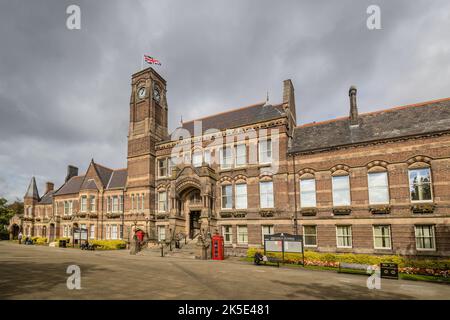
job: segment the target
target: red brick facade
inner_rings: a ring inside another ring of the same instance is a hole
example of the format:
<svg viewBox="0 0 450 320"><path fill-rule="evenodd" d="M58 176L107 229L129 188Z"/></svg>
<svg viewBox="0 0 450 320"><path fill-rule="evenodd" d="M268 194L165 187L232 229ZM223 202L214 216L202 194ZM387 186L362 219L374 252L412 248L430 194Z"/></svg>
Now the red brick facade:
<svg viewBox="0 0 450 320"><path fill-rule="evenodd" d="M450 255L450 127L423 130L414 134L376 132L376 125L371 136L357 132L367 127L379 115L375 114L358 116L356 106L356 89L351 89L351 116L330 121L326 130L330 130L335 120L357 142L348 144L333 141L339 136L328 133L330 142L315 143L315 139L321 140L321 123L297 126L293 85L289 80L284 82L283 102L278 105L260 104L204 118L202 131L195 133L194 122L184 123L171 138L168 134L167 117L166 82L152 68L133 74L128 138L127 169L113 170L92 162L84 176L70 177L63 186L51 194L51 202L41 203L42 199L25 196L25 214L22 220L24 233L52 238L70 235L73 228L84 226L89 230L89 236L96 239L129 238L135 228L143 229L151 240L170 239L179 234L192 238L200 232L221 233L227 238L226 250L227 254L240 254L250 246L261 246L263 232L303 234L305 225L310 232L308 249L326 252L338 252L446 256ZM424 201L412 201L410 170L425 169L431 173L431 198ZM375 205L370 203L368 176L372 173L386 173L388 196L387 202ZM347 176L349 184L349 203L344 206L333 204L333 182ZM302 206L301 179L313 181L315 200L314 206ZM270 139L272 161L268 165L261 160L269 154L263 144L266 139ZM231 168L225 168L227 150L223 151L223 145L233 149ZM178 154L189 161L172 166L169 159ZM237 166L238 144L245 144L239 151L244 165ZM202 155L197 165L193 165L194 155L201 151ZM301 136L309 130L317 130L314 135ZM409 106L400 110L415 110L421 106ZM382 244L384 248L376 248L374 237ZM396 127L396 115L392 114L392 126ZM174 147L183 147L180 153L174 153ZM401 126L407 128L409 119L405 119ZM448 103L450 99L438 101L439 105ZM245 139L239 140L238 134L245 134ZM68 213L67 203L71 201L71 208ZM213 161L206 158L205 149ZM219 139L224 139L221 143L213 145ZM86 201L83 210L81 201ZM337 232L351 232L344 235Z"/></svg>

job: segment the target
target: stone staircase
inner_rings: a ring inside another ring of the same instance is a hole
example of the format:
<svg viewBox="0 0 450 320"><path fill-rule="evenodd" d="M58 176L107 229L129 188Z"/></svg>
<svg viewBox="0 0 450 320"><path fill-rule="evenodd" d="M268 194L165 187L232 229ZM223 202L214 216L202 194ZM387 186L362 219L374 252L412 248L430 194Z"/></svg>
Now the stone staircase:
<svg viewBox="0 0 450 320"><path fill-rule="evenodd" d="M164 249L164 257L172 257L190 259L196 259L200 258L201 250L197 244L198 236L193 239L188 239L185 244L185 240L180 241L180 248L175 248L175 243L172 243L172 251L170 251L170 246L165 244ZM139 255L161 256L161 249L160 245L155 245L152 247L146 248L139 252Z"/></svg>

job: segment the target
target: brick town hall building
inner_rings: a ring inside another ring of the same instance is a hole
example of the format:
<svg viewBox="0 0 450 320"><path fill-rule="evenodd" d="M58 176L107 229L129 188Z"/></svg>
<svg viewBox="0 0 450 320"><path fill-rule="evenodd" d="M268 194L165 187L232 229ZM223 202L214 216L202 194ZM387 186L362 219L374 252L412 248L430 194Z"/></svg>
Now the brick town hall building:
<svg viewBox="0 0 450 320"><path fill-rule="evenodd" d="M168 108L166 96L166 81L152 67L132 75L128 140L127 169L111 169L92 161L85 173L79 173L77 167L69 166L65 183L57 189L49 182L44 194L40 197L33 177L24 198L24 215L13 219L10 228L13 235L20 229L25 235L44 236L51 240L57 237L71 237L73 228L86 228L90 239L128 239L137 227L143 230L151 241L170 239L177 233L193 239L200 232L221 233L224 237L227 254L243 253L248 247L261 246L264 234L283 232L303 234L306 249L324 252L338 252L446 256L450 254L450 98L426 102L358 115L355 87L349 89L349 116L297 126L294 89L290 80L284 80L283 101L275 105L261 103L183 123L171 136L168 131Z"/></svg>

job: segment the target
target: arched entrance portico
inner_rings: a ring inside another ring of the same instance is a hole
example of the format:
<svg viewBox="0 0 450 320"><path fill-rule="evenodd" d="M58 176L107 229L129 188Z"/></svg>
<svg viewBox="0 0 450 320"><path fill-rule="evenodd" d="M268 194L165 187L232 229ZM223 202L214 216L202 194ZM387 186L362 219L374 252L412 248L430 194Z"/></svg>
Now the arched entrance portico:
<svg viewBox="0 0 450 320"><path fill-rule="evenodd" d="M13 224L10 229L10 239L12 240L16 240L18 239L18 235L20 231L20 229L19 225L15 224Z"/></svg>
<svg viewBox="0 0 450 320"><path fill-rule="evenodd" d="M192 185L183 190L179 195L178 200L179 211L180 215L185 217L185 232L187 236L191 239L195 238L199 233L201 229L201 221L200 219L203 206L200 189L196 186Z"/></svg>

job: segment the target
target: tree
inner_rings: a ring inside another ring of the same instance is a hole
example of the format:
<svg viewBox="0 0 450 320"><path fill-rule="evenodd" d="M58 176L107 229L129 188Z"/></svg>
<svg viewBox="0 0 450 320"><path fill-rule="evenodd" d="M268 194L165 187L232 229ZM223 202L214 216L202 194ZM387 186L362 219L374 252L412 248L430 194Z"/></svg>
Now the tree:
<svg viewBox="0 0 450 320"><path fill-rule="evenodd" d="M23 203L17 200L13 203L12 204L8 204L7 200L4 198L0 198L0 239L7 239L9 235L8 234L8 230L7 230L9 223L10 219L16 214L22 214L23 212L23 207L24 209Z"/></svg>

